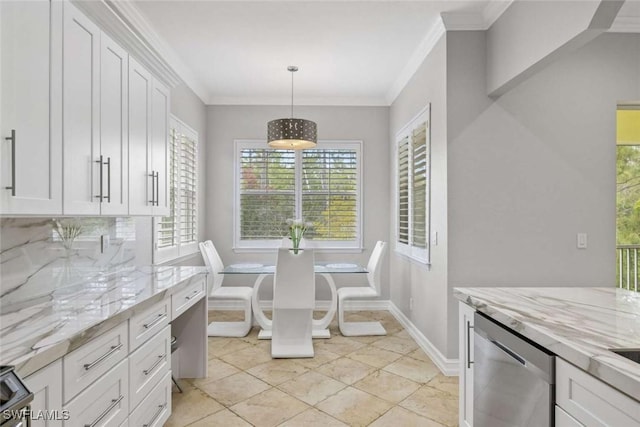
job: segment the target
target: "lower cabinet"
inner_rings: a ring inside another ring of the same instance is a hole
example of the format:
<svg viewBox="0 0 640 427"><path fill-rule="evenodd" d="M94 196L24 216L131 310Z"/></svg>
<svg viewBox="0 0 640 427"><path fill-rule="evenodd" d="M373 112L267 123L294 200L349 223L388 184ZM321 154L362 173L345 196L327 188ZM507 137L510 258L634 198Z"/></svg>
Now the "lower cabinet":
<svg viewBox="0 0 640 427"><path fill-rule="evenodd" d="M89 426L96 427L120 425L127 419L129 412L129 360L124 359L106 375L94 383L68 403L64 408L69 414L69 419L64 421L64 427L84 427Z"/></svg>
<svg viewBox="0 0 640 427"><path fill-rule="evenodd" d="M640 427L640 402L622 393L580 369L559 358L556 358L556 403L571 419L561 416L560 421L556 420L557 426L609 426Z"/></svg>
<svg viewBox="0 0 640 427"><path fill-rule="evenodd" d="M33 411L31 425L33 427L58 427L62 426L62 420L65 414L60 411L62 407L62 359L57 361L37 371L24 379L25 383L34 396L31 406ZM58 413L52 416L56 410Z"/></svg>
<svg viewBox="0 0 640 427"><path fill-rule="evenodd" d="M459 304L459 425L462 427L471 427L473 424L473 364L474 333L473 329L474 325L474 316L475 310L471 307L461 302Z"/></svg>
<svg viewBox="0 0 640 427"><path fill-rule="evenodd" d="M566 413L563 409L556 405L555 408L555 427L583 427L585 426L570 415Z"/></svg>
<svg viewBox="0 0 640 427"><path fill-rule="evenodd" d="M131 414L129 418L129 427L158 427L163 426L171 414L171 390L172 388L171 373L167 372L156 386L152 389L141 403Z"/></svg>

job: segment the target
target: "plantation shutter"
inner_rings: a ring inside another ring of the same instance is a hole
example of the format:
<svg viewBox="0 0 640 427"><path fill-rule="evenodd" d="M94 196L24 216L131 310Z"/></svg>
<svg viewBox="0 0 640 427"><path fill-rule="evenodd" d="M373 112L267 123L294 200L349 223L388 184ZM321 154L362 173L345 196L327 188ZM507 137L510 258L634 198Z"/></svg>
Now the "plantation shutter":
<svg viewBox="0 0 640 427"><path fill-rule="evenodd" d="M302 216L306 222L311 222L315 225L308 233L309 237L320 240L357 240L358 206L358 152L354 149L314 149L302 151Z"/></svg>
<svg viewBox="0 0 640 427"><path fill-rule="evenodd" d="M180 245L197 242L197 185L197 147L195 139L183 134L181 139L180 154L180 213L179 217L180 225Z"/></svg>
<svg viewBox="0 0 640 427"><path fill-rule="evenodd" d="M427 219L427 163L426 122L422 122L412 133L412 186L412 242L414 247L421 248L427 248L427 238L426 234L428 217Z"/></svg>
<svg viewBox="0 0 640 427"><path fill-rule="evenodd" d="M398 144L398 242L405 244L409 244L409 137L405 136Z"/></svg>
<svg viewBox="0 0 640 427"><path fill-rule="evenodd" d="M180 137L176 129L174 128L170 130L169 145L169 216L163 217L158 221L157 249L166 248L178 245L178 225L176 215L178 208L178 188L180 153Z"/></svg>
<svg viewBox="0 0 640 427"><path fill-rule="evenodd" d="M291 150L277 150L257 148L245 148L240 150L240 174L239 178L240 194L240 239L245 240L265 240L282 238L286 233L286 219L295 217L295 152Z"/></svg>

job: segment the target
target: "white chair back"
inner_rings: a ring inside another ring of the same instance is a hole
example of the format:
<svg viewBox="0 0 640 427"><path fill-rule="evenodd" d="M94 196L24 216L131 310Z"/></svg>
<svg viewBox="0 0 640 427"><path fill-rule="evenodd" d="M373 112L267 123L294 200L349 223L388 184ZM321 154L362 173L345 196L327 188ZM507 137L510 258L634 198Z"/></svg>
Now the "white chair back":
<svg viewBox="0 0 640 427"><path fill-rule="evenodd" d="M221 287L224 278L224 274L218 274L224 269L224 265L216 249L211 240L207 240L207 241L199 243L199 247L204 260L205 264L209 271L211 277L208 278L209 287L208 294L211 295L213 291Z"/></svg>
<svg viewBox="0 0 640 427"><path fill-rule="evenodd" d="M281 308L314 309L315 295L314 251L310 249L302 250L297 254L293 254L288 248L280 248L278 251L274 281L274 309Z"/></svg>
<svg viewBox="0 0 640 427"><path fill-rule="evenodd" d="M368 262L367 267L368 272L367 277L370 287L376 290L377 294L379 295L381 291L380 288L380 281L382 261L386 251L387 243L382 241L377 241Z"/></svg>

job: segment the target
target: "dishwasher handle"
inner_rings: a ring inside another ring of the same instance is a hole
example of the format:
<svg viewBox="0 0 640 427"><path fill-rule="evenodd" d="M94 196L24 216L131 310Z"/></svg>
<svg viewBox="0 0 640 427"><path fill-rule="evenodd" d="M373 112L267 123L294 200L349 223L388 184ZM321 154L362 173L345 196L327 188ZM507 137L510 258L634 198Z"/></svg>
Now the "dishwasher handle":
<svg viewBox="0 0 640 427"><path fill-rule="evenodd" d="M479 312L474 313L474 332L481 337L493 344L510 357L526 368L531 370L550 384L555 384L555 355L533 343L516 332Z"/></svg>

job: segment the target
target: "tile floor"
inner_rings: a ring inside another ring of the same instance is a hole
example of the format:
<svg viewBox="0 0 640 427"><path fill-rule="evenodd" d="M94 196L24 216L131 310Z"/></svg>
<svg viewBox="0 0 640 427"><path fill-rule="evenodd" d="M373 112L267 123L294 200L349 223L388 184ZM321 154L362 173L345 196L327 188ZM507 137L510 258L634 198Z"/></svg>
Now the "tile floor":
<svg viewBox="0 0 640 427"><path fill-rule="evenodd" d="M314 341L315 357L308 359L270 359L270 341L257 339L257 327L245 338L209 338L209 370L207 379L179 380L183 393L173 392L173 413L166 427L245 426L296 426L309 427L358 426L427 427L456 426L458 413L458 377L444 377L437 368L390 313L385 311L370 311L348 313L347 321L380 320L389 334L381 337L341 337L335 321L331 325L332 339ZM236 320L240 314L235 312L209 312L210 320Z"/></svg>

